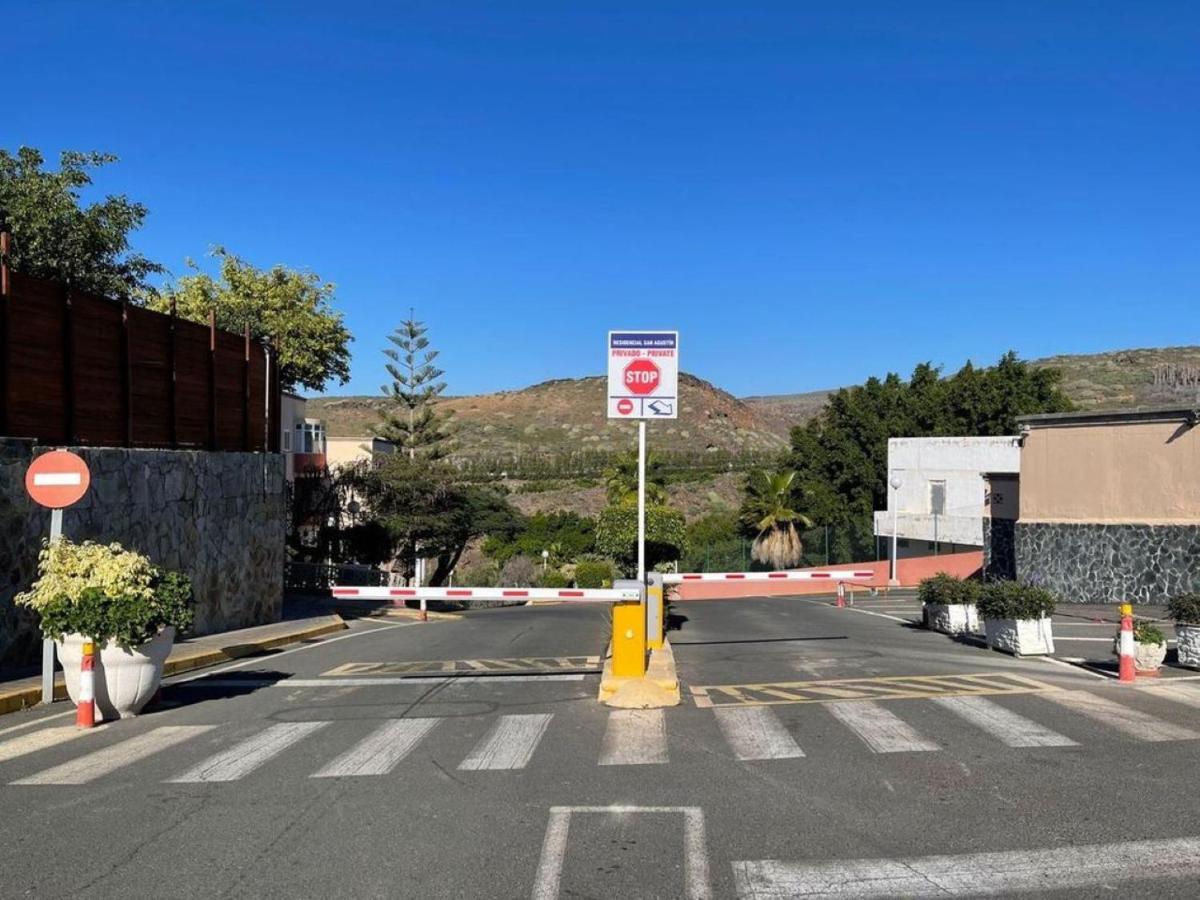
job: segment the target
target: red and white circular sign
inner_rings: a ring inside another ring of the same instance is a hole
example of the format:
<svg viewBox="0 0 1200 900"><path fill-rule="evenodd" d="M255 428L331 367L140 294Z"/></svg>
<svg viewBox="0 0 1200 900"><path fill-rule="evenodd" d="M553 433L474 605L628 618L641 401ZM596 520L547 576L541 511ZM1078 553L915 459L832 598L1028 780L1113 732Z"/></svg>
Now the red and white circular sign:
<svg viewBox="0 0 1200 900"><path fill-rule="evenodd" d="M629 398L621 398L617 403L616 408L618 413L622 415L630 415L634 409L634 404Z"/></svg>
<svg viewBox="0 0 1200 900"><path fill-rule="evenodd" d="M40 505L53 509L65 508L79 501L86 493L90 484L90 473L86 463L81 457L68 451L52 451L37 458L28 468L25 479L25 487L31 498Z"/></svg>
<svg viewBox="0 0 1200 900"><path fill-rule="evenodd" d="M660 370L652 359L638 359L629 363L624 370L624 385L632 393L638 395L648 395L658 388L660 381Z"/></svg>

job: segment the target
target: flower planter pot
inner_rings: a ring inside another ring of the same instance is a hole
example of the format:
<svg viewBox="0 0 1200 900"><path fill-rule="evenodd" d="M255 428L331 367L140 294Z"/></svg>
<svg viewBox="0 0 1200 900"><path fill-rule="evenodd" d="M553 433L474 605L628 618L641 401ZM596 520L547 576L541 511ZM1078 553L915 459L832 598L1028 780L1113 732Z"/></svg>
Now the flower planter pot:
<svg viewBox="0 0 1200 900"><path fill-rule="evenodd" d="M97 721L132 717L138 714L155 693L160 683L164 664L172 648L175 632L174 627L166 627L154 638L128 652L111 641L98 651L95 661L95 708ZM72 702L78 702L83 635L69 634L56 644L63 669L67 692Z"/></svg>
<svg viewBox="0 0 1200 900"><path fill-rule="evenodd" d="M1140 674L1157 674L1166 656L1167 646L1165 642L1160 644L1135 642L1135 671Z"/></svg>
<svg viewBox="0 0 1200 900"><path fill-rule="evenodd" d="M1177 624L1176 629L1178 664L1200 669L1200 625L1190 624Z"/></svg>
<svg viewBox="0 0 1200 900"><path fill-rule="evenodd" d="M984 628L987 646L992 649L1001 650L1018 655L1039 655L1052 654L1054 650L1051 622L1049 616L1038 619L984 619Z"/></svg>
<svg viewBox="0 0 1200 900"><path fill-rule="evenodd" d="M947 634L975 633L979 631L979 622L975 604L944 604L926 603L923 607L926 628Z"/></svg>

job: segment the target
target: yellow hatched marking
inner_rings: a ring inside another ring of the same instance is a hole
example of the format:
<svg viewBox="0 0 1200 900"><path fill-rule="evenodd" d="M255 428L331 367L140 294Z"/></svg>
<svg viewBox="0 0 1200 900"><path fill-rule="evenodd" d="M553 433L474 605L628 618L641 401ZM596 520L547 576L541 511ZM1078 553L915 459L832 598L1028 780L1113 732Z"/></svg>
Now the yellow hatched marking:
<svg viewBox="0 0 1200 900"><path fill-rule="evenodd" d="M323 673L324 676L429 674L429 675L482 672L539 672L569 670L587 668L600 668L599 656L576 656L570 657L407 661L385 662L358 662L342 664Z"/></svg>
<svg viewBox="0 0 1200 900"><path fill-rule="evenodd" d="M823 681L728 685L692 686L691 691L697 707L711 707L715 705L775 705L861 699L922 699L941 696L1018 694L1055 690L1052 686L1024 676L1001 673L978 673L967 675L919 676L889 676L866 679L846 679Z"/></svg>

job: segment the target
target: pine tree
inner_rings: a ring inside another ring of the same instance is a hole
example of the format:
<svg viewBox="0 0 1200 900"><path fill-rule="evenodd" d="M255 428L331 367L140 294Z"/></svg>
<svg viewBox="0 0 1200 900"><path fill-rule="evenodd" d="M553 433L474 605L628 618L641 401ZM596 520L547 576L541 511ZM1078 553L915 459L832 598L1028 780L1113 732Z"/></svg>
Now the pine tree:
<svg viewBox="0 0 1200 900"><path fill-rule="evenodd" d="M430 349L426 326L417 320L410 309L410 316L387 338L395 347L384 349L388 361L386 368L393 382L382 387L383 394L391 402L380 413L382 421L374 430L378 436L394 443L398 452L405 453L412 459L436 460L447 456L453 448L448 425L449 416L438 412L437 403L447 384L440 380L444 372L434 364L439 351Z"/></svg>

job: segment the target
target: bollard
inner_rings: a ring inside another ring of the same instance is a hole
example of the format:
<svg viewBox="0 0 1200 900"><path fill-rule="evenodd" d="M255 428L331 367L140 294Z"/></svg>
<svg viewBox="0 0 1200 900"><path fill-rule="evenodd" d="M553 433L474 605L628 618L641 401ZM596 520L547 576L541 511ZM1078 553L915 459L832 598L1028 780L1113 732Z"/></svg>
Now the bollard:
<svg viewBox="0 0 1200 900"><path fill-rule="evenodd" d="M92 728L95 724L94 665L95 659L95 643L90 640L84 640L82 647L82 654L79 684L79 694L76 713L76 726L83 728Z"/></svg>
<svg viewBox="0 0 1200 900"><path fill-rule="evenodd" d="M641 591L642 601L619 601L612 605L612 675L619 677L644 677L646 669L646 634L645 587L641 582L630 579L619 579L613 584L614 588L636 588Z"/></svg>
<svg viewBox="0 0 1200 900"><path fill-rule="evenodd" d="M843 609L846 605L845 598L845 586L843 582L838 582L837 587L837 595L836 606Z"/></svg>
<svg viewBox="0 0 1200 900"><path fill-rule="evenodd" d="M419 620L424 622L428 621L427 616L427 603L426 599L423 595L419 601L420 611L419 616Z"/></svg>
<svg viewBox="0 0 1200 900"><path fill-rule="evenodd" d="M1132 604L1124 603L1119 606L1121 618L1119 638L1119 682L1132 682L1136 681L1135 660L1135 645Z"/></svg>

